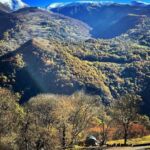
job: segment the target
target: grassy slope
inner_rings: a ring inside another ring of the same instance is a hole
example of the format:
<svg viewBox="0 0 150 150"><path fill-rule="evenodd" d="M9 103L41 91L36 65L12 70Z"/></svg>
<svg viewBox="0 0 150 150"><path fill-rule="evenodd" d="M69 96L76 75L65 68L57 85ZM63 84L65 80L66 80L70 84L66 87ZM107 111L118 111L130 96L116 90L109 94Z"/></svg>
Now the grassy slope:
<svg viewBox="0 0 150 150"><path fill-rule="evenodd" d="M128 140L128 144L143 144L150 143L150 135L146 136L145 136L141 138L130 139ZM108 144L123 144L123 139L119 140L109 141Z"/></svg>

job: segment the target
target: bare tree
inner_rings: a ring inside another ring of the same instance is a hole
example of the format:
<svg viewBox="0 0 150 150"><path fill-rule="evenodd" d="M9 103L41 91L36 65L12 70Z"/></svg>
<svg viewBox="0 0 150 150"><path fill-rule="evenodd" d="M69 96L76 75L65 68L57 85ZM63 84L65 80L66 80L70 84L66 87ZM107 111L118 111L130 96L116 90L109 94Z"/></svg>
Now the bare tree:
<svg viewBox="0 0 150 150"><path fill-rule="evenodd" d="M100 121L99 125L102 129L100 132L101 139L101 143L99 144L103 145L106 144L106 143L108 139L108 135L110 130L112 126L112 121L113 123L111 116L109 114L110 109L109 106L105 106L102 104L101 104L98 109L98 115L97 117Z"/></svg>
<svg viewBox="0 0 150 150"><path fill-rule="evenodd" d="M113 103L112 108L112 117L114 121L118 124L122 126L124 133L124 145L128 144L127 143L129 131L129 126L130 128L131 123L138 120L139 107L141 102L141 98L137 95L133 94L126 94L126 95L121 97Z"/></svg>
<svg viewBox="0 0 150 150"><path fill-rule="evenodd" d="M92 120L96 115L96 108L97 106L95 101L96 99L96 97L94 97L87 95L83 92L80 92L73 95L72 96L72 102L74 105L74 109L71 114L70 118L70 122L72 125L71 136L71 140L70 145L73 145L74 143L77 139L78 135L84 131L90 125Z"/></svg>
<svg viewBox="0 0 150 150"><path fill-rule="evenodd" d="M73 146L77 140L79 134L83 132L89 125L96 112L94 108L95 105L94 98L90 96L86 95L82 92L80 92L73 94L74 95L68 97L64 96L60 97L59 102L58 100L57 106L54 113L55 115L56 120L58 129L60 132L60 139L62 144L62 148L64 148L64 149L69 146Z"/></svg>

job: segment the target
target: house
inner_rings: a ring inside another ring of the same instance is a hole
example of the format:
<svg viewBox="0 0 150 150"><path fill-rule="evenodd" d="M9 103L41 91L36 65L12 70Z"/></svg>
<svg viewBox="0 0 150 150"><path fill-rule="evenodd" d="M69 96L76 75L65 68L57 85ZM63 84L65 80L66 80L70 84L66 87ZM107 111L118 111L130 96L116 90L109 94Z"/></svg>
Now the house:
<svg viewBox="0 0 150 150"><path fill-rule="evenodd" d="M97 137L92 136L88 136L85 141L85 144L88 148L88 146L98 146L99 145L99 141L95 138Z"/></svg>

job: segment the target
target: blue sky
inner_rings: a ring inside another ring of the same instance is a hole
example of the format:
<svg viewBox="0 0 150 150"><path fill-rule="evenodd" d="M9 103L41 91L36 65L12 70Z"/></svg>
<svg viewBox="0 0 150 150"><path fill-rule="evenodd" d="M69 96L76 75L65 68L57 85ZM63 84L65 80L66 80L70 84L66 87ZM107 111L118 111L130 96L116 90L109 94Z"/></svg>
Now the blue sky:
<svg viewBox="0 0 150 150"><path fill-rule="evenodd" d="M46 6L50 4L50 3L59 2L65 2L76 1L80 1L78 0L23 0L23 1L31 6ZM115 2L128 3L129 3L133 0L113 0ZM150 0L140 0L144 2L149 2L150 4ZM104 0L99 0L102 1L106 1ZM105 0L108 1L109 1L109 0ZM83 0L79 0L81 1ZM111 2L112 0L110 0Z"/></svg>

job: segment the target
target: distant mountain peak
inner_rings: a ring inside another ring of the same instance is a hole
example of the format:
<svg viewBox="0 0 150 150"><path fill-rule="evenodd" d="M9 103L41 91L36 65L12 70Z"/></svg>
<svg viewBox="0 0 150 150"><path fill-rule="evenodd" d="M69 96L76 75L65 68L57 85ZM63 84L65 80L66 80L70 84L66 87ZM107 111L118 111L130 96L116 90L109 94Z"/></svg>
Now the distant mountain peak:
<svg viewBox="0 0 150 150"><path fill-rule="evenodd" d="M150 5L150 3L147 3L139 0L135 0L131 2L131 5L136 6L145 6Z"/></svg>
<svg viewBox="0 0 150 150"><path fill-rule="evenodd" d="M89 0L85 1L87 0L83 1L79 1L71 2L72 1L68 2L66 2L62 3L64 2L56 3L51 3L47 8L48 10L52 9L66 6L70 6L70 5L74 6L82 4L86 4L101 5L107 5L114 4L114 2L112 1L94 1L90 0L92 1Z"/></svg>
<svg viewBox="0 0 150 150"><path fill-rule="evenodd" d="M27 7L28 5L21 0L0 0L0 4L1 3L7 6L12 10L17 10L21 8Z"/></svg>
<svg viewBox="0 0 150 150"><path fill-rule="evenodd" d="M105 0L107 1L103 1L93 0L95 1L89 0L81 0L83 1L78 1L70 2L72 1L68 2L62 2L52 3L49 5L48 5L47 9L49 10L57 8L60 8L68 6L72 6L85 5L93 5L100 6L104 5L108 6L116 4L114 5L126 5L126 3L117 3L112 0L109 1ZM138 0L133 0L130 5L135 6L145 6L150 5L150 3L145 2Z"/></svg>
<svg viewBox="0 0 150 150"><path fill-rule="evenodd" d="M1 3L0 4L0 11L7 12L11 12L10 8L7 6Z"/></svg>
<svg viewBox="0 0 150 150"><path fill-rule="evenodd" d="M69 3L51 3L47 8L47 9L51 9L61 7L67 5Z"/></svg>

